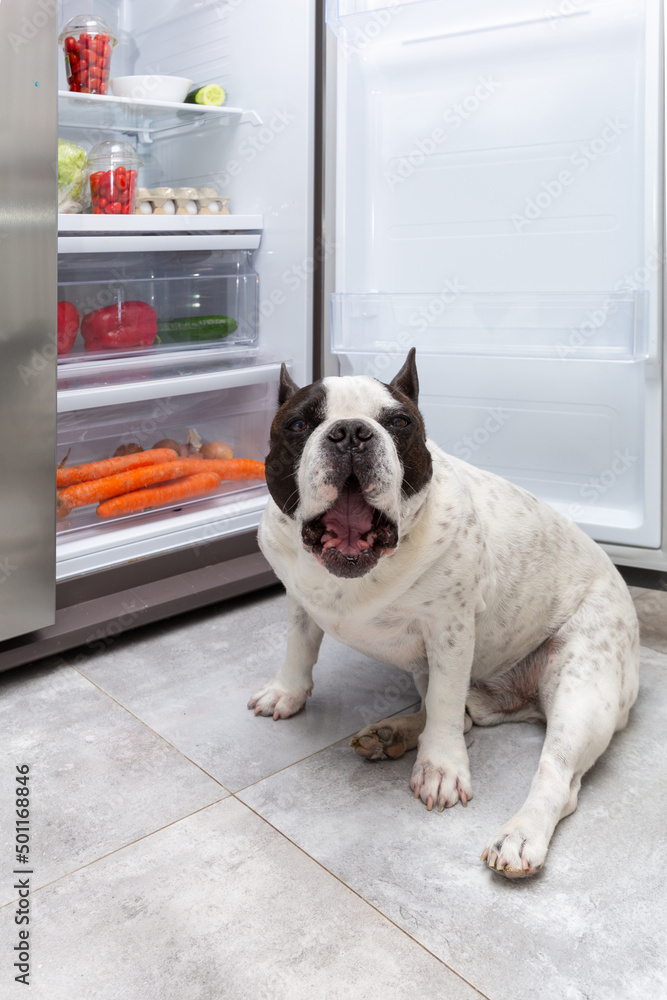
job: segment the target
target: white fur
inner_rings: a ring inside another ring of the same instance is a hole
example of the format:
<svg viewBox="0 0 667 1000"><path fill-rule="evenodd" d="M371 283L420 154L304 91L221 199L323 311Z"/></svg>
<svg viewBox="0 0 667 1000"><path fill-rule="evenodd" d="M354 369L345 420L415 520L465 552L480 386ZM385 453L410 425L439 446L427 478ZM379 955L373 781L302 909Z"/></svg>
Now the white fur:
<svg viewBox="0 0 667 1000"><path fill-rule="evenodd" d="M275 678L249 702L258 714L283 718L301 709L312 689L312 671L324 631L364 654L412 672L424 694L425 721L410 785L416 797L441 809L473 797L464 733L465 702L474 723L481 725L520 719L547 719L549 725L540 764L524 807L488 843L482 856L492 868L510 877L532 874L542 866L556 822L575 808L581 777L606 747L614 731L625 726L638 686L638 636L636 615L625 584L603 551L573 524L515 485L445 454L429 440L434 478L420 494L407 498L401 495L402 467L391 437L375 420L383 408L398 404L381 384L367 377L327 378L327 418L310 436L297 473L302 500L292 520L270 499L258 533L262 550L288 591L290 624L287 659ZM372 480L378 484L369 502L394 517L399 525L399 546L364 577L344 580L331 575L301 544L301 525L335 501L323 475L323 436L333 420L358 417L371 421L382 442ZM377 734L378 728L409 749L424 721L415 716L386 721L357 734L358 753L373 742L373 754L382 756L387 744Z"/></svg>

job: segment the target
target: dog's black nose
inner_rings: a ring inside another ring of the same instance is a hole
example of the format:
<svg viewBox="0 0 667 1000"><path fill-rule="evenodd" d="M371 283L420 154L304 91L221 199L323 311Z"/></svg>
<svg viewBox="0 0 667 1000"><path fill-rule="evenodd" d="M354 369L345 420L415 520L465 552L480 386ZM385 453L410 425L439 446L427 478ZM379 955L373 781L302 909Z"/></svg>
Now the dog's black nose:
<svg viewBox="0 0 667 1000"><path fill-rule="evenodd" d="M372 428L369 424L355 420L341 420L334 424L330 429L328 433L328 437L331 441L344 448L358 448L362 447L374 436L374 432Z"/></svg>

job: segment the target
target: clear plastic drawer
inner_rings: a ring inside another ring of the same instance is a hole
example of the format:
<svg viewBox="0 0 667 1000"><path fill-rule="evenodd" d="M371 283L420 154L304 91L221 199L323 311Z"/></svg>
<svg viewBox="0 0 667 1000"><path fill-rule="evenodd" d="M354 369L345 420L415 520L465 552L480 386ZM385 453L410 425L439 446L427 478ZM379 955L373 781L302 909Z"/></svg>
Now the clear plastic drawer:
<svg viewBox="0 0 667 1000"><path fill-rule="evenodd" d="M257 342L258 277L252 267L251 252L243 250L175 250L143 253L125 252L85 254L73 253L61 254L59 260L59 303L69 302L75 308L65 312L61 305L59 320L76 324L76 309L80 325L74 341L67 353L59 353L59 362L66 364L85 359L140 355L197 348L252 348Z"/></svg>

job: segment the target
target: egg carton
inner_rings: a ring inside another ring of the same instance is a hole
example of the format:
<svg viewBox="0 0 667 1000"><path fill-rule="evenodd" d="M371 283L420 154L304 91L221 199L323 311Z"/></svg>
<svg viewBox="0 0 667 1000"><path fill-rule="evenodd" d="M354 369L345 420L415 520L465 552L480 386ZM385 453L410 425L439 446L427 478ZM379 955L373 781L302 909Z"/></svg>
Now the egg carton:
<svg viewBox="0 0 667 1000"><path fill-rule="evenodd" d="M212 188L203 188L199 189L184 187L175 189L169 187L149 188L137 188L135 195L135 205L134 214L153 215L229 215L229 198L222 197Z"/></svg>

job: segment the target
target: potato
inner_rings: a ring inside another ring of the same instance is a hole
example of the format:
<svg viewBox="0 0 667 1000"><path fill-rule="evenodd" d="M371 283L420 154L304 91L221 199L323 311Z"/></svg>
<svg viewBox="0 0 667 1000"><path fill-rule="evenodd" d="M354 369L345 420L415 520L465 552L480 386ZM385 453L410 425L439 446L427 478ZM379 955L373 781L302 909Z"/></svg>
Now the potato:
<svg viewBox="0 0 667 1000"><path fill-rule="evenodd" d="M137 442L132 442L119 446L111 457L119 457L143 452L144 450Z"/></svg>
<svg viewBox="0 0 667 1000"><path fill-rule="evenodd" d="M224 442L220 441L214 441L203 444L201 448L201 454L204 459L228 460L233 459L234 455L232 448Z"/></svg>

